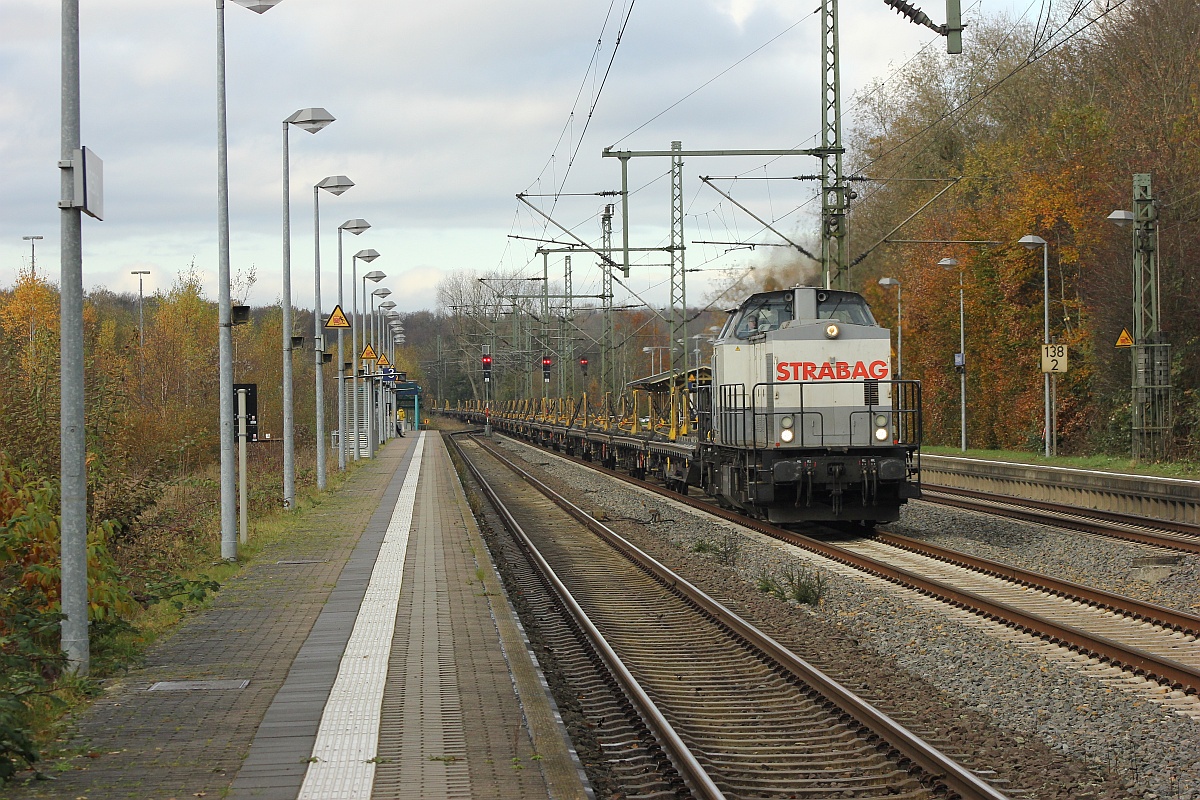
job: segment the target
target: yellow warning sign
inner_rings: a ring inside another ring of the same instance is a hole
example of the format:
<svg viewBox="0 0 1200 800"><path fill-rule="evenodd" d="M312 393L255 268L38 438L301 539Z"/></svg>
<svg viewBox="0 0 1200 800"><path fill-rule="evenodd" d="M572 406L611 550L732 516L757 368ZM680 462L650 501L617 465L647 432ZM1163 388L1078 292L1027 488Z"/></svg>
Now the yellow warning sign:
<svg viewBox="0 0 1200 800"><path fill-rule="evenodd" d="M387 358L385 354L380 354L377 362L379 367L387 367L391 365Z"/></svg>
<svg viewBox="0 0 1200 800"><path fill-rule="evenodd" d="M364 349L360 357L360 361L375 360L378 358L370 344L367 344Z"/></svg>
<svg viewBox="0 0 1200 800"><path fill-rule="evenodd" d="M345 329L349 329L351 326L339 304L334 309L324 327L326 328Z"/></svg>
<svg viewBox="0 0 1200 800"><path fill-rule="evenodd" d="M1119 348L1128 348L1133 347L1134 343L1132 338L1127 329L1122 329L1114 347Z"/></svg>

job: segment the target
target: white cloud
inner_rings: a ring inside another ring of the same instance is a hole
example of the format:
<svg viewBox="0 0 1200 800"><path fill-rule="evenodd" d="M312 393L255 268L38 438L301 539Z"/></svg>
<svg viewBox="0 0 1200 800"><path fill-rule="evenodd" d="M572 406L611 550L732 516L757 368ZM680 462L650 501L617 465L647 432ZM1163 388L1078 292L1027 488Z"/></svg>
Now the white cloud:
<svg viewBox="0 0 1200 800"><path fill-rule="evenodd" d="M337 223L361 215L375 226L350 247L375 247L405 282L404 305L432 307L437 280L444 271L524 265L535 246L505 238L510 233L541 236L543 224L519 208L514 193L549 190L561 179L608 60L618 22L614 16L603 35L597 73L588 81L563 145L554 150L596 44L608 4L509 2L398 3L393 0L288 0L262 16L226 3L232 255L234 266L255 264L259 275L251 302L270 303L280 294L282 119L299 107L325 106L338 120L320 134L291 133L293 282L297 304L312 303L312 184L328 174L347 174L358 184L341 198L322 197L323 297L332 305ZM85 285L137 292L133 268L152 268L146 291L166 289L192 258L216 297L215 20L212 4L111 0L82 11L83 139L105 160L107 221L84 223ZM619 165L599 150L619 140L621 148L660 149L679 139L688 148L810 147L819 131L819 24L811 10L777 0L716 0L637 5L565 189L585 193L618 188ZM59 22L57 5L40 0L0 0L5 42L0 53L0 156L7 190L0 197L0 284L10 283L29 251L21 236L40 233L39 268L57 270L58 209ZM844 97L931 37L878 5L841 5ZM751 171L767 160L688 160L684 192L696 238L753 234L759 226L699 183L699 174L730 175ZM648 246L664 242L668 225L667 185L660 180L633 197L635 239ZM810 184L739 182L736 196L766 214L784 214L813 196ZM598 238L597 211L615 198L583 197L560 200L554 216L575 225L588 241ZM802 19L792 31L656 120L650 120L772 37ZM742 251L708 264L718 250L689 245L689 263L718 267L757 256ZM630 281L637 291L665 297L662 270L647 268ZM645 160L630 167L634 188L652 182L668 165ZM812 162L794 159L769 165L772 176L816 171ZM596 279L588 276L577 258L577 288ZM811 225L811 214L802 211L786 224ZM696 296L709 274L695 273Z"/></svg>

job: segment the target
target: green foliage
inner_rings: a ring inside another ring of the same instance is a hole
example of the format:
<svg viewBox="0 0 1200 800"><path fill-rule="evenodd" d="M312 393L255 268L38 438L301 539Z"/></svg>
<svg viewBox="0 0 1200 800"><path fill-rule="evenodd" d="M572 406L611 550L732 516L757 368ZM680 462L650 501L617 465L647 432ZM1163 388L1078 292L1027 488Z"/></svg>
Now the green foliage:
<svg viewBox="0 0 1200 800"><path fill-rule="evenodd" d="M791 600L802 604L817 605L825 595L827 586L827 578L820 569L794 564L786 564L782 568L778 578L765 571L755 579L759 591L771 594L781 600Z"/></svg>
<svg viewBox="0 0 1200 800"><path fill-rule="evenodd" d="M742 544L741 537L732 532L727 532L717 541L701 537L693 545L692 550L697 553L714 555L720 563L731 568L735 568L740 556Z"/></svg>
<svg viewBox="0 0 1200 800"><path fill-rule="evenodd" d="M161 602L167 602L177 610L182 610L186 605L203 603L210 594L220 591L221 584L204 574L195 579L174 575L159 573L154 580L148 583L145 590L145 604L150 605Z"/></svg>
<svg viewBox="0 0 1200 800"><path fill-rule="evenodd" d="M57 704L56 683L67 663L59 647L60 596L59 527L59 493L56 484L13 466L5 455L0 454L0 667L0 780L12 775L22 764L32 764L37 755L30 730L31 701L38 698ZM110 521L89 527L87 544L89 620L110 625L137 609L124 577L116 567L106 547L115 527Z"/></svg>

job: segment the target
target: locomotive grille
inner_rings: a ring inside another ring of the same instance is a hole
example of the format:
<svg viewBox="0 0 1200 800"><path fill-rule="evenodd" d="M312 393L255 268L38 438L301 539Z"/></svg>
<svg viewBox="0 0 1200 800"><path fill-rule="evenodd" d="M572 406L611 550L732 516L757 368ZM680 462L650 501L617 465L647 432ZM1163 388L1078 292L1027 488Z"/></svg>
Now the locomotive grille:
<svg viewBox="0 0 1200 800"><path fill-rule="evenodd" d="M872 380L866 380L864 383L864 405L871 406L878 405L879 401L879 386L878 381Z"/></svg>

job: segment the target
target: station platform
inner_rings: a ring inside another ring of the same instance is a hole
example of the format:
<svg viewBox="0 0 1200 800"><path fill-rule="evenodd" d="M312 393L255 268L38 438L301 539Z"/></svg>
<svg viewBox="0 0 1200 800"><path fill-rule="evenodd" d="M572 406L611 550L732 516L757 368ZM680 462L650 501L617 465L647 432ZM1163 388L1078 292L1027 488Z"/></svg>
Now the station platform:
<svg viewBox="0 0 1200 800"><path fill-rule="evenodd" d="M204 796L264 800L379 798L586 798L591 794L550 695L501 586L439 433L425 432L393 440L304 518L297 534L273 546L151 653L144 667L105 688L104 696L73 722L70 743L80 754L47 770L56 779L0 788L0 795L18 800L37 797L179 799Z"/></svg>

